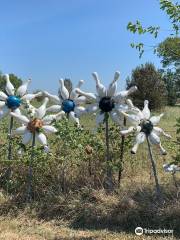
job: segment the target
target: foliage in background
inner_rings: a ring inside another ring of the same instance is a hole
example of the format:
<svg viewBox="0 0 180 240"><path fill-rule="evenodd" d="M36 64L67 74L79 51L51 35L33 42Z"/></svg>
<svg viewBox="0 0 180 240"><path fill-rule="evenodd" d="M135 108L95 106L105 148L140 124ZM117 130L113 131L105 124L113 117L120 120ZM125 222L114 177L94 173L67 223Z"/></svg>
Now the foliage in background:
<svg viewBox="0 0 180 240"><path fill-rule="evenodd" d="M14 86L16 88L17 88L22 84L22 80L14 74L12 73L9 74L10 80ZM5 83L6 85L5 79L2 73L0 71L0 90L5 91Z"/></svg>
<svg viewBox="0 0 180 240"><path fill-rule="evenodd" d="M180 88L178 86L178 77L176 73L177 72L173 72L170 70L164 71L166 70L160 70L161 73L162 71L163 80L165 84L167 92L167 104L171 106L174 106L176 104L178 96L178 88L180 91Z"/></svg>
<svg viewBox="0 0 180 240"><path fill-rule="evenodd" d="M161 9L166 13L168 18L170 19L171 27L171 36L173 35L177 37L179 32L180 26L180 6L179 1L175 2L170 0L161 0L159 1L160 5L160 9ZM130 32L134 33L138 33L140 35L146 34L150 34L155 38L159 37L158 36L158 34L161 29L161 27L159 26L153 26L143 27L140 21L138 19L135 23L129 22L127 26L127 28ZM157 51L158 45L151 46L147 46L142 42L138 43L131 43L131 47L136 49L139 51L139 55L141 58L145 50L144 47L151 47L155 54Z"/></svg>
<svg viewBox="0 0 180 240"><path fill-rule="evenodd" d="M158 45L157 52L158 56L162 58L162 63L164 68L165 67L174 66L175 68L180 66L180 38L178 37L168 37L162 42Z"/></svg>
<svg viewBox="0 0 180 240"><path fill-rule="evenodd" d="M42 147L35 147L35 156L33 159L33 198L38 201L48 196L53 198L61 194L65 194L71 191L76 191L86 186L97 189L97 188L103 188L104 180L106 176L105 143L104 128L98 128L97 133L93 133L91 129L83 128L85 129L77 128L65 118L61 121L53 122L58 131L55 137L53 136L48 140L51 147L51 152L48 154L43 153ZM25 200L27 192L27 180L29 160L31 155L31 147L27 145L23 155L21 156L17 155L18 150L21 145L21 137L14 137L13 146L13 161L7 161L7 140L1 140L0 175L0 182L1 188L16 196L21 201ZM115 176L119 168L119 162L121 138L118 127L112 124L110 128L110 151L112 162L112 166L114 174L114 181L116 182ZM11 179L7 182L3 175L9 165L12 167L13 171ZM127 138L125 145L125 155L129 150L129 144L131 144L131 138ZM2 130L6 133L7 125L5 122Z"/></svg>
<svg viewBox="0 0 180 240"><path fill-rule="evenodd" d="M156 70L155 66L151 63L147 63L144 65L142 65L135 68L132 72L131 77L127 79L127 88L129 88L134 85L136 85L138 89L136 92L131 95L131 97L135 105L141 108L142 108L144 104L144 100L147 99L149 100L150 108L151 109L159 109L165 106L166 102L166 96L167 94L165 85L163 80L162 75L159 71Z"/></svg>

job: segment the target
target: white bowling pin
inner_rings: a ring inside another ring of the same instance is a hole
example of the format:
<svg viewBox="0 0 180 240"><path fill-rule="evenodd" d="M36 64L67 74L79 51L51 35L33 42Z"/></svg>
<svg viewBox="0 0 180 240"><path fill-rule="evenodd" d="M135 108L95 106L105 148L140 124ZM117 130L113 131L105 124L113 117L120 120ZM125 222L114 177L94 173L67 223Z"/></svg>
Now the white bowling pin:
<svg viewBox="0 0 180 240"><path fill-rule="evenodd" d="M21 96L21 97L25 95L27 91L28 86L31 81L30 79L28 80L23 82L23 84L18 88L16 94L17 92L17 95Z"/></svg>
<svg viewBox="0 0 180 240"><path fill-rule="evenodd" d="M106 90L105 86L101 83L97 73L95 72L93 72L92 75L96 82L96 90L99 96L101 97L105 97L106 95Z"/></svg>
<svg viewBox="0 0 180 240"><path fill-rule="evenodd" d="M146 100L144 102L144 107L142 111L143 115L144 115L144 119L147 119L147 121L150 117L149 102L150 101Z"/></svg>
<svg viewBox="0 0 180 240"><path fill-rule="evenodd" d="M114 96L117 89L117 80L119 79L120 73L121 72L116 71L114 77L113 81L111 82L108 88L107 92L107 96L111 97Z"/></svg>
<svg viewBox="0 0 180 240"><path fill-rule="evenodd" d="M8 95L14 95L15 90L13 85L10 81L9 76L8 74L3 75L5 76L6 84L5 89Z"/></svg>
<svg viewBox="0 0 180 240"><path fill-rule="evenodd" d="M37 117L38 119L42 119L46 113L46 107L49 100L46 96L46 98L44 100L42 105L37 109L36 108L35 117Z"/></svg>
<svg viewBox="0 0 180 240"><path fill-rule="evenodd" d="M60 91L61 95L64 100L69 98L69 93L67 89L64 84L64 80L62 79L59 80L60 84Z"/></svg>

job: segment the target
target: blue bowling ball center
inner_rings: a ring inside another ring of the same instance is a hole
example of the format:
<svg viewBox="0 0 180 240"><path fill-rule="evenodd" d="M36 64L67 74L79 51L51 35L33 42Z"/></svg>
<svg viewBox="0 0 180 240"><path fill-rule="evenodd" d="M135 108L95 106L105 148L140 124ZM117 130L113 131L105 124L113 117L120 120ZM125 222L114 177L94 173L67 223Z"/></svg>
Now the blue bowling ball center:
<svg viewBox="0 0 180 240"><path fill-rule="evenodd" d="M9 106L7 107L13 110L17 109L21 104L21 99L19 97L15 96L9 96L6 101L6 105Z"/></svg>
<svg viewBox="0 0 180 240"><path fill-rule="evenodd" d="M62 110L66 113L71 113L69 112L74 111L75 105L74 101L70 99L67 99L63 101L62 106Z"/></svg>

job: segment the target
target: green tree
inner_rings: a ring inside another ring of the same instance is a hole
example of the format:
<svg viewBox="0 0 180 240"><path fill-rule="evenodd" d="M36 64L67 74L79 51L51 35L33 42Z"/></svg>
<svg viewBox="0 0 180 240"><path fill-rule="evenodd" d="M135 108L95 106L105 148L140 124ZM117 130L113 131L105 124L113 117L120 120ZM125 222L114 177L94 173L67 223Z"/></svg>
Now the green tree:
<svg viewBox="0 0 180 240"><path fill-rule="evenodd" d="M129 88L134 85L135 85L139 88L138 89L131 97L135 105L142 108L144 103L145 99L149 100L150 108L153 109L159 109L165 106L166 102L167 94L165 84L162 77L162 73L156 70L155 66L151 63L146 63L145 65L141 65L137 67L132 72L131 76L127 80L127 88Z"/></svg>
<svg viewBox="0 0 180 240"><path fill-rule="evenodd" d="M177 92L178 94L177 87L177 79L176 72L172 72L171 70L163 71L162 69L163 79L166 87L167 93L167 104L171 106L174 106L176 104L178 95Z"/></svg>
<svg viewBox="0 0 180 240"><path fill-rule="evenodd" d="M162 58L162 62L164 68L165 67L173 66L178 68L180 64L180 38L178 37L169 37L164 40L164 41L159 44L157 48L157 52L158 56Z"/></svg>
<svg viewBox="0 0 180 240"><path fill-rule="evenodd" d="M169 18L171 25L171 29L169 29L171 33L171 37L173 35L177 37L179 33L180 27L180 5L179 1L175 2L170 0L159 0L160 5L160 9L161 9L166 13L168 18ZM158 36L159 31L163 31L162 30L160 26L152 26L144 27L138 19L135 23L129 22L127 26L127 28L130 32L134 33L138 33L139 35L150 34L155 38L159 37ZM142 42L138 42L140 43L131 43L131 47L137 49L139 52L139 54L140 58L142 56L144 52L146 47L151 47L155 54L157 51L158 45L150 46L147 45ZM178 50L178 55L180 58L179 52ZM168 51L170 51L169 49L168 47Z"/></svg>

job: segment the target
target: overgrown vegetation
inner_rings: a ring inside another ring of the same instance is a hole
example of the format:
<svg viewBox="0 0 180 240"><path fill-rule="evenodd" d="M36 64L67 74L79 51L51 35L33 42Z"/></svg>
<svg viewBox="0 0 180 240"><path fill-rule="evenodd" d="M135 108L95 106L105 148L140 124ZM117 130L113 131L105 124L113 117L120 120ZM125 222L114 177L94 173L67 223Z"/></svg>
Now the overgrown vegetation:
<svg viewBox="0 0 180 240"><path fill-rule="evenodd" d="M77 228L99 229L99 232L108 227L109 231L124 232L134 234L134 227L139 226L153 228L173 228L176 236L180 235L178 226L180 214L178 191L174 184L171 174L164 173L162 167L164 161L169 162L175 157L178 152L178 145L172 142L177 139L175 126L176 122L176 117L179 112L179 107L175 108L167 108L165 117L162 123L163 127L173 136L173 140L163 142L169 153L165 161L154 148L155 157L158 165L158 172L165 201L162 206L157 205L155 199L154 182L150 172L150 163L147 153L146 144L140 148L136 156L131 156L129 150L132 143L131 138L126 140L126 147L123 173L120 188L116 188L112 194L107 194L103 187L103 183L105 176L105 168L104 129L100 128L96 134L92 133L89 129L94 127L94 118L89 116L82 119L84 129L78 129L67 120L54 123L58 129L58 133L50 139L51 153L46 155L39 146L36 150L37 157L33 159L33 201L30 205L25 203L27 191L27 179L28 163L30 152L28 148L24 155L20 158L17 154L17 150L20 142L20 138L14 138L14 144L15 148L13 152L14 159L10 162L6 161L6 141L5 137L7 125L4 121L1 127L1 173L10 165L12 169L12 175L10 180L1 182L1 199L0 212L1 216L8 216L15 217L23 215L27 218L32 218L49 221L55 221L54 225L58 225L65 221L66 227ZM118 128L111 123L110 130L111 154L113 160L114 180L117 183L117 178L121 139L119 133ZM97 233L97 239L102 239L102 233ZM117 233L117 238L119 240L122 234ZM177 181L180 185L180 181L177 174ZM93 234L91 239L96 239Z"/></svg>

